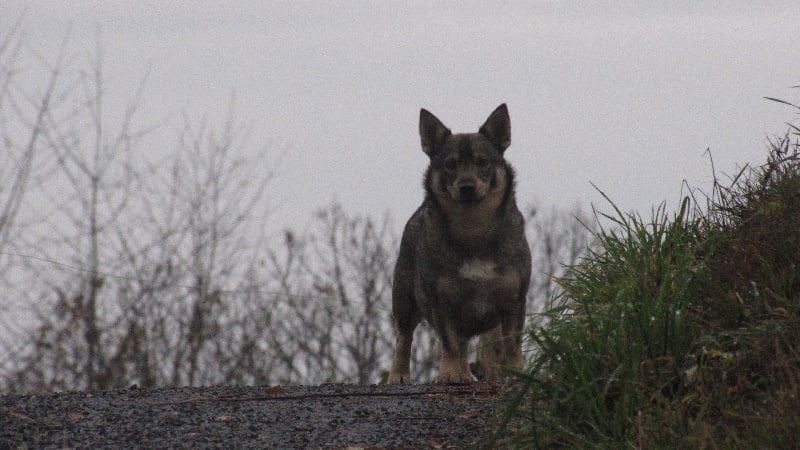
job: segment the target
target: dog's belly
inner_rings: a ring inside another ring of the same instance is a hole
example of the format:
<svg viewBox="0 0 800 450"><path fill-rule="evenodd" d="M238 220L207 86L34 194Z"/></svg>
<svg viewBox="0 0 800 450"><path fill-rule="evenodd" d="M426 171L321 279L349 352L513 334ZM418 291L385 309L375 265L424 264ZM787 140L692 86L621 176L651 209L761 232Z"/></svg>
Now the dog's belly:
<svg viewBox="0 0 800 450"><path fill-rule="evenodd" d="M485 332L496 326L504 315L511 314L516 310L521 284L520 272L513 270L499 271L495 263L487 260L471 259L462 263L455 275L439 277L436 284L436 294L447 311L445 315L456 323L452 324L463 334L470 337Z"/></svg>

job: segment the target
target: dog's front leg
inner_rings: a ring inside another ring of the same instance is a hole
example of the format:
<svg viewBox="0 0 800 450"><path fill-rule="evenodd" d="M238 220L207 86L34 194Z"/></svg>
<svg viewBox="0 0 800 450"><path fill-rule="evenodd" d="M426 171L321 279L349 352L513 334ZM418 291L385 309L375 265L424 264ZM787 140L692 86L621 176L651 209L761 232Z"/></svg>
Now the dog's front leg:
<svg viewBox="0 0 800 450"><path fill-rule="evenodd" d="M524 301L520 301L521 307L514 313L502 319L502 328L504 351L504 359L503 364L510 366L517 369L523 369L525 364L522 352L522 343L525 315L524 307L525 307Z"/></svg>
<svg viewBox="0 0 800 450"><path fill-rule="evenodd" d="M506 344L503 339L502 326L499 325L494 328L482 334L479 339L477 354L477 363L482 374L481 381L500 382L502 378L501 365L505 363L505 358Z"/></svg>
<svg viewBox="0 0 800 450"><path fill-rule="evenodd" d="M508 366L518 369L524 368L524 361L521 349L522 339L522 328L520 324L521 319L515 316L504 318L501 324L481 335L479 340L477 362L483 374L482 380L493 382L502 381L502 366Z"/></svg>
<svg viewBox="0 0 800 450"><path fill-rule="evenodd" d="M440 366L439 373L433 382L443 384L461 384L474 382L476 380L471 371L468 362L468 348L469 340L461 336L448 324L439 332L442 342L442 356Z"/></svg>

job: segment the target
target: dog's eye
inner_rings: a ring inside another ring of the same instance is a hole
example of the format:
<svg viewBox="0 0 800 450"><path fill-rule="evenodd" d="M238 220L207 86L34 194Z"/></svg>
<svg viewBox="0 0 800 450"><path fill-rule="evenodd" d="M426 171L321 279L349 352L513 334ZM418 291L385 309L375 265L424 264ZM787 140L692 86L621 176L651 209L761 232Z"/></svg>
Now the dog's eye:
<svg viewBox="0 0 800 450"><path fill-rule="evenodd" d="M489 160L485 158L478 158L476 161L476 166L481 169L484 169L488 167L489 165Z"/></svg>
<svg viewBox="0 0 800 450"><path fill-rule="evenodd" d="M455 171L457 168L458 164L458 160L455 158L446 158L444 162L444 166L446 170L451 171Z"/></svg>

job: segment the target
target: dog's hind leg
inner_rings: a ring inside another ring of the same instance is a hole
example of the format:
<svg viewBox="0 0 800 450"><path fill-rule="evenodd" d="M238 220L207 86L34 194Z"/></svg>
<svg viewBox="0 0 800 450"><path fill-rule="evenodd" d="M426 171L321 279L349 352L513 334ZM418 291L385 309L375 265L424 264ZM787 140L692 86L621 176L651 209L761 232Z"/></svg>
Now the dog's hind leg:
<svg viewBox="0 0 800 450"><path fill-rule="evenodd" d="M387 380L387 384L410 384L410 368L411 346L413 338L413 332L408 334L404 333L398 333L396 339L396 348L392 365Z"/></svg>
<svg viewBox="0 0 800 450"><path fill-rule="evenodd" d="M414 318L411 322L402 327L398 325L398 330L396 338L396 343L395 352L392 365L387 380L387 384L411 384L410 373L410 364L413 336L414 330L422 318Z"/></svg>
<svg viewBox="0 0 800 450"><path fill-rule="evenodd" d="M419 311L413 298L406 297L400 292L395 292L393 302L393 314L397 331L395 352L392 365L387 380L387 384L411 384L410 371L410 364L413 336L414 331L421 320L422 316Z"/></svg>

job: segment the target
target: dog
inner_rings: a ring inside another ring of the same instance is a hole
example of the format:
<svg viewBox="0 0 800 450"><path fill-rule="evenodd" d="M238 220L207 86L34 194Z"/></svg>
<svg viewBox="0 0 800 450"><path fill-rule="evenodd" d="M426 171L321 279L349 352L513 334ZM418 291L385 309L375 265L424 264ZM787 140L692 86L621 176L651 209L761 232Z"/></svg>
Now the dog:
<svg viewBox="0 0 800 450"><path fill-rule="evenodd" d="M477 133L454 134L437 118L425 109L420 110L419 129L422 149L430 160L424 179L425 199L405 225L394 273L392 296L393 321L397 333L395 353L387 380L388 384L409 384L411 347L415 328L425 318L441 340L441 361L436 383L458 384L476 381L468 361L469 340L480 334L476 364L485 381L501 381L501 365L523 368L521 345L526 299L531 273L531 253L524 231L524 219L516 204L514 189L515 171L503 157L510 144L510 121L506 104L495 109Z"/></svg>

